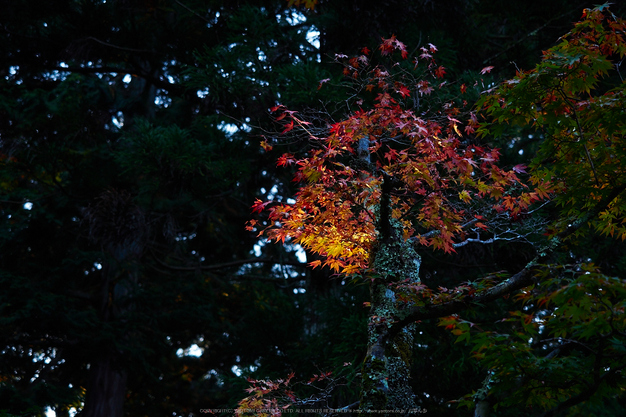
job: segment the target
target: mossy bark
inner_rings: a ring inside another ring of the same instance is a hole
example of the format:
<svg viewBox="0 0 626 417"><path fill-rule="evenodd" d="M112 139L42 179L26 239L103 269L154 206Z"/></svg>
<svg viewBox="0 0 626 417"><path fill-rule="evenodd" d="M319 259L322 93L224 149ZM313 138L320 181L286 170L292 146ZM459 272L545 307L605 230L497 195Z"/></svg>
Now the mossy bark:
<svg viewBox="0 0 626 417"><path fill-rule="evenodd" d="M403 240L401 227L388 217L385 219L385 210L381 210L378 228L380 238L371 256L371 308L368 327L368 351L362 367L362 386L360 406L361 410L390 410L389 415L409 414L410 410L416 408L414 397L410 384L410 377L414 330L415 325L409 325L391 339L386 337L387 330L405 308L409 307L408 303L398 300L393 284L402 281L419 282L420 258L409 242Z"/></svg>

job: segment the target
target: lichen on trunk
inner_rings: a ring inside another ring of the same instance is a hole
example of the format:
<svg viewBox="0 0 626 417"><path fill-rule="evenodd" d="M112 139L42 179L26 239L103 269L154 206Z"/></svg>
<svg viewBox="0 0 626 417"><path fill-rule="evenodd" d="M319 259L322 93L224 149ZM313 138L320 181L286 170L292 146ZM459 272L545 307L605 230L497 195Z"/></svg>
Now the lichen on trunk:
<svg viewBox="0 0 626 417"><path fill-rule="evenodd" d="M419 281L420 258L410 243L403 238L401 225L390 217L383 186L383 197L378 215L377 230L379 238L371 256L371 307L368 328L368 351L362 367L362 385L360 406L362 410L404 410L406 414L416 407L410 381L413 341L415 326L409 325L391 339L387 339L387 330L405 308L409 307L408 303L398 299L394 290L394 283L407 280L414 283Z"/></svg>

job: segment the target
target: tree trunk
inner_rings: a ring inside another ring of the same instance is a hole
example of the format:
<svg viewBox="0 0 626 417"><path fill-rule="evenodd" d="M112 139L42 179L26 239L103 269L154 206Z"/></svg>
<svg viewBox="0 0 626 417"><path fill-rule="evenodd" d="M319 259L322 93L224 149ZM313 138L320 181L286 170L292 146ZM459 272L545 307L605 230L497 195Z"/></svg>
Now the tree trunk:
<svg viewBox="0 0 626 417"><path fill-rule="evenodd" d="M362 385L360 406L361 410L389 410L388 415L407 415L417 407L410 384L410 376L415 325L409 325L390 340L386 340L385 335L387 330L405 308L409 307L409 303L399 300L391 284L406 280L415 283L419 281L420 258L409 242L404 240L401 227L390 217L390 212L386 206L384 189L377 228L379 239L370 261L372 271L371 292L371 307L368 328L368 351L362 369Z"/></svg>
<svg viewBox="0 0 626 417"><path fill-rule="evenodd" d="M100 354L91 362L89 372L89 379L86 389L85 407L79 415L81 417L123 417L123 407L126 396L128 372L121 362L123 354L114 346L103 346ZM101 310L101 316L104 321L119 320L132 309L129 286L136 281L136 276L131 272L125 272L123 278L113 275L117 268L105 264L103 271L104 276L103 283L103 293L105 297L102 301ZM113 286L109 282L118 280L117 284ZM131 335L125 335L125 339Z"/></svg>
<svg viewBox="0 0 626 417"><path fill-rule="evenodd" d="M490 413L490 409L491 409L489 402L485 400L481 400L476 402L474 417L488 417Z"/></svg>
<svg viewBox="0 0 626 417"><path fill-rule="evenodd" d="M115 361L110 355L99 360L91 365L90 374L90 379L86 394L85 407L80 414L80 417L123 417L123 407L126 394L126 390L127 372L116 366Z"/></svg>
<svg viewBox="0 0 626 417"><path fill-rule="evenodd" d="M93 240L101 244L106 259L103 263L100 292L97 306L103 322L114 322L118 326L125 320L125 316L134 309L133 294L139 280L138 260L143 250L147 233L147 225L142 210L134 203L130 194L124 191L108 190L102 194L100 198L86 210L86 217L90 224L90 234ZM124 358L125 352L114 345L118 343L110 343L102 348L91 364L84 408L78 416L83 417L122 417L124 403L126 396L128 372L128 360ZM134 335L120 331L118 337L127 342Z"/></svg>

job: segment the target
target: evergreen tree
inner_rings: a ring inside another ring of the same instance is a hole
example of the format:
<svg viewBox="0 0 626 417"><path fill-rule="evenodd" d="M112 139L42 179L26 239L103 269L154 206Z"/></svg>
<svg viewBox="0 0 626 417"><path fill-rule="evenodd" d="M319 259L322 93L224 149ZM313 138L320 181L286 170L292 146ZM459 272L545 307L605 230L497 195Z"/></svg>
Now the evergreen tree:
<svg viewBox="0 0 626 417"><path fill-rule="evenodd" d="M251 260L256 238L243 229L253 197L273 188L272 169L249 135L275 98L293 65L306 65L316 54L283 2L183 2L87 1L13 2L3 5L2 84L0 97L2 165L1 303L2 307L0 409L17 414L41 415L47 406L63 416L73 406L85 416L116 416L141 413L188 412L228 401L224 388L235 364L252 364L299 335L294 304L270 279L284 276L268 267L241 268ZM276 314L276 328L259 331L260 310L266 317ZM206 353L197 359L179 353L196 344ZM269 282L245 282L254 274ZM293 254L282 257L285 262L297 262Z"/></svg>

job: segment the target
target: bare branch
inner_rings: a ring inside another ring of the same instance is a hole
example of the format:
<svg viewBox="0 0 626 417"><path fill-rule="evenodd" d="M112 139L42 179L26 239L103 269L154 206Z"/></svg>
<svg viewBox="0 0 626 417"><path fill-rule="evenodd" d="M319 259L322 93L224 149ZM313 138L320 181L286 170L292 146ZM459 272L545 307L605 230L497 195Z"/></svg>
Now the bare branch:
<svg viewBox="0 0 626 417"><path fill-rule="evenodd" d="M101 40L94 37L88 37L84 39L92 40L102 45L116 49L132 52L148 52L148 50L144 49L139 49L124 47L112 44L109 43Z"/></svg>
<svg viewBox="0 0 626 417"><path fill-rule="evenodd" d="M588 211L586 215L571 224L563 231L550 239L547 245L539 251L538 255L520 271L506 280L473 296L469 296L461 300L455 300L435 305L417 306L407 310L403 317L392 325L382 337L386 341L393 337L406 326L416 321L443 317L463 311L469 308L472 304L477 305L494 301L513 292L535 283L535 269L544 262L557 248L561 247L563 239L571 235L609 206L611 202L621 194L626 188L626 184L616 187L592 209Z"/></svg>
<svg viewBox="0 0 626 417"><path fill-rule="evenodd" d="M460 242L452 244L454 248L462 247L470 243L474 243L489 244L493 243L497 241L527 241L528 236L534 233L533 231L523 234L521 234L511 229L508 229L503 232L498 233L494 233L492 237L487 239L483 239L480 237L480 233L476 230L477 238L468 238ZM506 236L508 233L510 236Z"/></svg>
<svg viewBox="0 0 626 417"><path fill-rule="evenodd" d="M421 238L428 238L439 234L442 232L439 230L431 230L431 231L424 234L420 235ZM461 228L464 229L478 222L479 220L475 218L462 225ZM419 240L417 237L413 237L409 239L412 242L416 242Z"/></svg>
<svg viewBox="0 0 626 417"><path fill-rule="evenodd" d="M191 13L205 22L209 24L210 24L214 23L212 22L193 10L189 7L178 0L174 0L175 2L176 3Z"/></svg>
<svg viewBox="0 0 626 417"><path fill-rule="evenodd" d="M272 258L258 258L238 260L219 264L209 265L185 266L181 266L169 265L155 257L158 263L169 269L182 271L213 270L225 269L248 264L263 263L267 263L292 266L303 267L307 268L308 264L299 262L283 261L276 260Z"/></svg>

